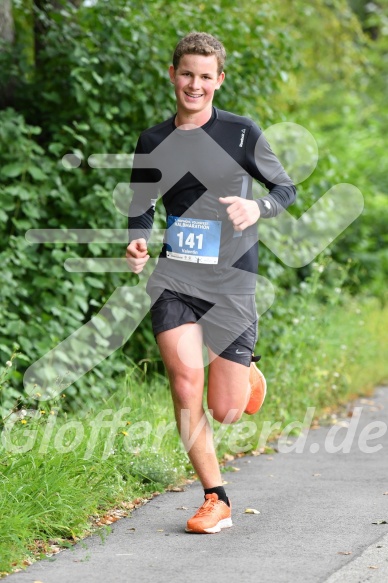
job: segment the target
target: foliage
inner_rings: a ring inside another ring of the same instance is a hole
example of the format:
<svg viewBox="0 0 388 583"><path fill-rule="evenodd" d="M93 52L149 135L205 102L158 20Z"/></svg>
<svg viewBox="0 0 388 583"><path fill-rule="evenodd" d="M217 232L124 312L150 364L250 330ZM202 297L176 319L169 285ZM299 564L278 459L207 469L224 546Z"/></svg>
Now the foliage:
<svg viewBox="0 0 388 583"><path fill-rule="evenodd" d="M66 171L32 138L42 132L39 127L26 125L21 115L9 109L0 113L0 141L3 165L0 174L1 219L2 248L0 254L3 267L2 292L0 302L0 329L3 340L0 345L3 362L9 358L15 346L21 350L18 358L19 370L16 366L9 377L13 384L20 387L22 377L23 363L27 364L46 352L89 318L93 310L105 301L104 289L105 284L96 277L76 273L68 274L61 265L65 259L77 256L71 245L30 246L24 236L28 229L43 227L63 227L66 220L89 217L91 226L95 225L92 210L97 198L102 206L108 195L100 189L95 199L80 200L73 196L66 186ZM87 394L93 388L94 397L115 387L110 377L112 370L109 363L104 363L101 370L96 369L80 382ZM96 249L89 245L89 251L99 254L109 250L108 246ZM109 284L117 284L119 280L112 275L105 293L109 293ZM104 378L104 384L98 388L99 379ZM14 398L14 391L10 388L9 398ZM111 211L112 221L117 220L117 216ZM116 363L118 373L124 366Z"/></svg>
<svg viewBox="0 0 388 583"><path fill-rule="evenodd" d="M0 228L1 232L0 255L4 269L0 316L0 356L7 361L15 348L21 351L9 382L20 392L24 369L96 314L118 286L137 282L129 273L87 273L65 272L64 260L79 257L122 257L125 241L126 218L115 209L112 195L118 183L128 182L128 169L91 169L87 161L91 154L102 152L132 152L139 132L173 113L174 99L166 74L175 42L190 29L205 29L221 37L228 51L227 79L217 97L217 106L254 117L263 128L281 119L299 122L312 132L320 148L319 164L311 177L298 187L298 200L291 212L300 215L334 183L348 181L361 188L367 203L365 213L325 252L341 264L353 259L348 282L354 294L363 285L384 301L386 269L386 173L379 161L385 157L382 124L386 109L377 73L384 71L385 19L377 9L368 16L379 29L379 55L372 58L371 43L345 0L310 4L297 0L291 13L280 2L235 4L226 0L195 6L175 0L167 4L162 0L144 4L130 0L99 1L92 7L64 1L61 11L52 3L21 0L14 3L16 45L3 45L0 55L0 84L11 87L12 107L0 112ZM74 406L104 395L115 387L116 377L125 367L129 356L134 362L154 360L154 370L160 369L149 321L147 317L126 346L69 389ZM24 235L29 228L122 228L122 244L52 244L28 245ZM298 270L287 269L265 247L261 251L261 274L287 290L310 274L311 266ZM80 168L64 168L60 158L71 151L81 160ZM10 400L16 390L9 388ZM376 86L378 99L372 98ZM366 148L373 156L363 155ZM319 53L318 67L313 66Z"/></svg>
<svg viewBox="0 0 388 583"><path fill-rule="evenodd" d="M35 54L26 49L31 45L27 24L31 21L31 3L19 2L15 13L17 45L4 47L0 54L0 83L12 86L12 107L0 112L0 159L1 233L0 254L5 272L0 312L0 329L4 338L0 348L3 359L8 359L16 342L22 353L10 378L20 391L24 363L32 363L83 324L106 302L117 286L137 282L129 273L67 273L62 265L65 260L74 257L123 257L126 220L113 205L112 194L118 182L128 182L128 170L93 169L86 163L91 154L104 152L132 152L139 132L174 112L174 99L166 74L174 44L187 30L188 20L191 28L206 29L222 37L229 53L228 80L220 94L219 105L245 114L260 110L263 121L273 115L269 96L277 91L291 51L282 24L269 4L264 4L259 11L244 10L248 2L237 7L228 2L217 2L208 7L201 4L197 9L176 0L166 7L163 2L143 3L118 0L76 9L72 3L57 12L49 2L33 4ZM122 245L28 244L23 236L31 228L123 229ZM121 371L125 362L117 353L70 389L72 396L80 395L85 403L113 389L116 373ZM136 361L157 355L147 318L123 351ZM83 162L79 169L64 168L60 158L71 151ZM257 66L264 74L257 78Z"/></svg>
<svg viewBox="0 0 388 583"><path fill-rule="evenodd" d="M310 198L305 189L309 187L314 199L336 182L345 182L353 184L362 192L364 199L364 212L327 250L338 263L344 265L350 257L353 263L346 283L353 294L365 292L378 297L384 304L387 300L387 292L385 282L388 276L386 223L388 219L388 203L387 199L388 185L385 158L385 130L388 114L381 82L383 71L387 74L384 55L379 59L374 48L367 54L371 56L367 73L357 73L356 78L359 88L338 86L338 93L333 91L325 96L325 106L320 105L317 114L312 116L311 103L300 104L299 113L301 121L312 132L318 143L320 152L319 162L317 170L300 191L301 196L296 206L305 205ZM318 108L318 100L313 103L313 109Z"/></svg>
<svg viewBox="0 0 388 583"><path fill-rule="evenodd" d="M289 212L298 216L305 211L334 184L346 182L354 185L362 192L364 199L364 212L322 254L331 256L340 265L346 265L351 258L346 285L352 294L367 293L385 304L387 300L386 280L388 276L386 223L388 219L387 192L388 188L385 147L385 130L388 120L386 92L388 70L387 55L388 32L386 0L377 4L355 0L349 3L358 16L357 18L345 1L317 2L308 5L304 2L295 2L290 17L290 31L296 43L292 43L295 61L300 65L290 72L288 89L275 96L275 109L282 111L285 118L299 123L311 133L317 142L319 150L318 165L312 175L298 187L298 199ZM311 274L311 265L295 271L285 268L278 261L275 270L272 257L266 250L261 253L261 259L269 273L279 273L278 283L288 286ZM327 285L335 284L328 279Z"/></svg>

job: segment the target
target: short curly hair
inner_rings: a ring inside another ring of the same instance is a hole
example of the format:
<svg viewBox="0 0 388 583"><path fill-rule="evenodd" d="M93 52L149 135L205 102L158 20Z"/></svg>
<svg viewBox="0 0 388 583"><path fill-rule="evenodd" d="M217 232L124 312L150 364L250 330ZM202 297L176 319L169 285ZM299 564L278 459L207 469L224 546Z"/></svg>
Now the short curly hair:
<svg viewBox="0 0 388 583"><path fill-rule="evenodd" d="M181 57L186 54L195 54L208 56L211 55L215 55L217 59L217 64L218 76L223 70L226 57L226 52L222 43L212 35L204 32L195 32L195 31L188 34L180 40L175 49L173 55L173 66L175 70L178 68Z"/></svg>

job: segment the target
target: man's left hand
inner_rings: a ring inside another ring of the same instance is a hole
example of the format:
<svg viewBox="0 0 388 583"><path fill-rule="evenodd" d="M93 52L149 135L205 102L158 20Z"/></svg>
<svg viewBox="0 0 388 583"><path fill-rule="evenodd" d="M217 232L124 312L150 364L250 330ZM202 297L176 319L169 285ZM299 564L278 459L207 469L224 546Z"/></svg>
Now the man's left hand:
<svg viewBox="0 0 388 583"><path fill-rule="evenodd" d="M234 196L227 197L219 197L219 201L223 204L228 205L227 210L228 218L232 221L234 230L237 231L242 231L257 222L260 216L260 210L258 204L253 200L249 200Z"/></svg>

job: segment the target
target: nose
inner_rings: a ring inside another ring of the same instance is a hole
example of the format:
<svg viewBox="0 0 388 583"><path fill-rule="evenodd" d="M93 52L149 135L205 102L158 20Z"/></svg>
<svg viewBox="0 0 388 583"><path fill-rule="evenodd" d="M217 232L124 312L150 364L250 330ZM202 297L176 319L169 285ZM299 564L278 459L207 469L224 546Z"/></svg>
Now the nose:
<svg viewBox="0 0 388 583"><path fill-rule="evenodd" d="M193 89L199 89L200 87L200 78L196 76L192 76L190 82L190 87Z"/></svg>

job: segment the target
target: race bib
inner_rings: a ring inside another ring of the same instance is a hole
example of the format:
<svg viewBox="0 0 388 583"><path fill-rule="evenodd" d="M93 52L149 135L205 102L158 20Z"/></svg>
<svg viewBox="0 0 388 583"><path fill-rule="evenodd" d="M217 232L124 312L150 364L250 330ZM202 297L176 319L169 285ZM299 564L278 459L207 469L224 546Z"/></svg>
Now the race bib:
<svg viewBox="0 0 388 583"><path fill-rule="evenodd" d="M190 262L209 264L218 264L221 234L221 221L184 218L172 216L167 216L166 245L166 257L171 259Z"/></svg>

